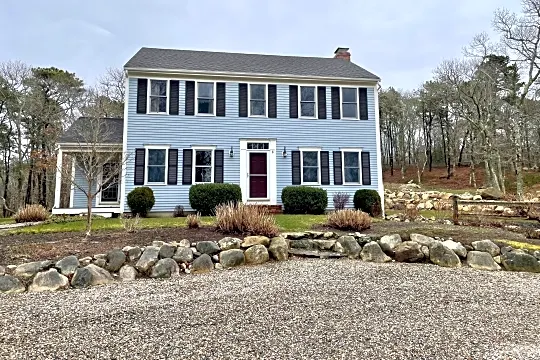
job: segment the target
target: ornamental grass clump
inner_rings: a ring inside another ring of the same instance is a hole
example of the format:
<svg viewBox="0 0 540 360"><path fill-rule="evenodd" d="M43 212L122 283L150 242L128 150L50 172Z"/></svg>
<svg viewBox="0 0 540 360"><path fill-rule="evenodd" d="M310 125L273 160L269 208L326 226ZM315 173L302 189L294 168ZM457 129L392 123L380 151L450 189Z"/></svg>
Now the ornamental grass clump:
<svg viewBox="0 0 540 360"><path fill-rule="evenodd" d="M50 213L41 205L37 204L30 205L26 205L18 211L14 216L14 220L18 223L32 222L45 221L50 217Z"/></svg>
<svg viewBox="0 0 540 360"><path fill-rule="evenodd" d="M349 209L340 210L327 214L327 225L333 228L341 230L347 230L360 231L365 230L370 228L371 224L371 220L370 216L366 213L361 211Z"/></svg>
<svg viewBox="0 0 540 360"><path fill-rule="evenodd" d="M196 229L200 228L201 224L201 218L200 213L195 213L197 214L189 214L186 218L186 223L188 228L191 229Z"/></svg>
<svg viewBox="0 0 540 360"><path fill-rule="evenodd" d="M246 205L242 203L231 203L219 205L216 208L215 226L218 230L224 233L233 233L257 235L261 235L269 237L273 237L279 235L279 229L275 221L275 217L271 215L265 207L254 205Z"/></svg>

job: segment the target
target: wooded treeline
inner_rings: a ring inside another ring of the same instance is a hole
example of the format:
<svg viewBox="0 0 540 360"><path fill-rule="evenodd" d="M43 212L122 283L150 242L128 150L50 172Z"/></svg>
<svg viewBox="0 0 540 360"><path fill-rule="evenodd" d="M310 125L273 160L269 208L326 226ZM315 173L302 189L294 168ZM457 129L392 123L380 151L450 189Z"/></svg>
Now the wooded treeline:
<svg viewBox="0 0 540 360"><path fill-rule="evenodd" d="M406 168L415 167L418 182L422 182L422 175L436 166L446 166L446 177L451 178L457 166L468 166L470 170L470 185L475 186L490 186L505 192L505 177L515 178L518 199L523 197L523 169L538 169L540 161L540 0L523 0L521 13L516 14L502 8L494 13L493 29L499 38L491 39L484 33L476 36L465 49L462 58L445 61L434 70L433 78L412 91L401 91L391 87L379 90L381 140L381 149L385 165L393 172L399 170L404 178ZM477 184L475 174L480 166L485 170L485 184Z"/></svg>
<svg viewBox="0 0 540 360"><path fill-rule="evenodd" d="M56 146L59 136L75 119L88 113L97 114L104 117L122 117L124 100L124 74L122 70L110 69L97 80L97 84L91 87L85 86L84 82L73 73L52 67L48 68L32 67L19 61L0 63L0 190L3 216L11 215L10 209L15 211L25 204L39 203L50 210L54 200L54 189L56 169Z"/></svg>

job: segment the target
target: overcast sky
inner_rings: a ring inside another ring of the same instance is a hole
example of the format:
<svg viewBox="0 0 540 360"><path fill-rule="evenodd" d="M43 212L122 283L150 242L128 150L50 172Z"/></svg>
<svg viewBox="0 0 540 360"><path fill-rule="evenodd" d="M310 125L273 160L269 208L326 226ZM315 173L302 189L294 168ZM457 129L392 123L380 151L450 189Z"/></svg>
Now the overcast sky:
<svg viewBox="0 0 540 360"><path fill-rule="evenodd" d="M54 66L74 72L90 84L109 67L121 67L141 46L205 50L331 57L337 46L350 47L353 61L380 76L384 85L407 89L414 88L431 77L432 70L444 59L460 56L463 47L479 32L490 31L493 12L503 6L519 12L520 0L332 0L86 0L2 0L0 17L3 29L0 33L0 61L19 60L35 66Z"/></svg>

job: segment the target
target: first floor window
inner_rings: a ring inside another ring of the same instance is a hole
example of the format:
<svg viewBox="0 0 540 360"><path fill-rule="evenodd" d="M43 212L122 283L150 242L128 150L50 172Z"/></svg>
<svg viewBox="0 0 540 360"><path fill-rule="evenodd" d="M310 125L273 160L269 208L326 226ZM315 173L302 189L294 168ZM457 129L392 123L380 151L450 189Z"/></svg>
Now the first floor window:
<svg viewBox="0 0 540 360"><path fill-rule="evenodd" d="M147 183L165 183L166 175L166 149L148 149L147 164Z"/></svg>
<svg viewBox="0 0 540 360"><path fill-rule="evenodd" d="M118 200L119 179L120 165L117 163L107 163L103 165L102 172L101 202L117 202Z"/></svg>
<svg viewBox="0 0 540 360"><path fill-rule="evenodd" d="M300 86L300 116L308 118L315 118L316 116L315 110L316 104L315 87L311 86Z"/></svg>
<svg viewBox="0 0 540 360"><path fill-rule="evenodd" d="M155 113L167 113L167 80L154 80L150 79L150 88L149 95L150 101L149 100L150 107L150 111L148 112Z"/></svg>
<svg viewBox="0 0 540 360"><path fill-rule="evenodd" d="M210 82L197 82L197 110L198 114L202 114L213 115L214 113L214 83Z"/></svg>
<svg viewBox="0 0 540 360"><path fill-rule="evenodd" d="M343 151L343 157L344 177L345 183L360 183L360 152L356 151Z"/></svg>
<svg viewBox="0 0 540 360"><path fill-rule="evenodd" d="M357 94L358 92L356 88L345 88L345 86L342 90L342 118L356 119L358 118L357 114L358 110Z"/></svg>
<svg viewBox="0 0 540 360"><path fill-rule="evenodd" d="M302 183L307 184L319 184L319 151L302 151Z"/></svg>
<svg viewBox="0 0 540 360"><path fill-rule="evenodd" d="M266 116L266 85L258 84L250 84L250 116Z"/></svg>
<svg viewBox="0 0 540 360"><path fill-rule="evenodd" d="M195 160L194 173L195 183L212 183L212 170L213 154L213 150L207 149L195 149Z"/></svg>

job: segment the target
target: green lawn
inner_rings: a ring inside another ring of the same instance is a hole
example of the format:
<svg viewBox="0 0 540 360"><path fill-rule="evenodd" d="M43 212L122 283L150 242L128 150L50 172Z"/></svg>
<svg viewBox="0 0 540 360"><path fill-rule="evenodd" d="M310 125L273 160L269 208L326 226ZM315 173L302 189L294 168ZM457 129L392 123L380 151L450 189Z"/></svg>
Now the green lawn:
<svg viewBox="0 0 540 360"><path fill-rule="evenodd" d="M86 224L85 220L81 218L80 220L71 220L64 222L48 223L35 226L31 226L12 230L6 234L31 234L61 232L71 232L84 231ZM315 224L323 224L326 219L325 215L281 215L276 215L276 221L281 230L287 232L306 230L310 229ZM140 219L140 228L162 228L181 227L185 226L186 218L174 218L164 217L162 218L144 218ZM122 230L123 226L120 219L106 219L98 218L93 220L93 231L108 230ZM202 221L203 225L212 225L214 220L213 217L202 217Z"/></svg>
<svg viewBox="0 0 540 360"><path fill-rule="evenodd" d="M0 225L9 224L15 223L15 222L13 218L0 218Z"/></svg>

